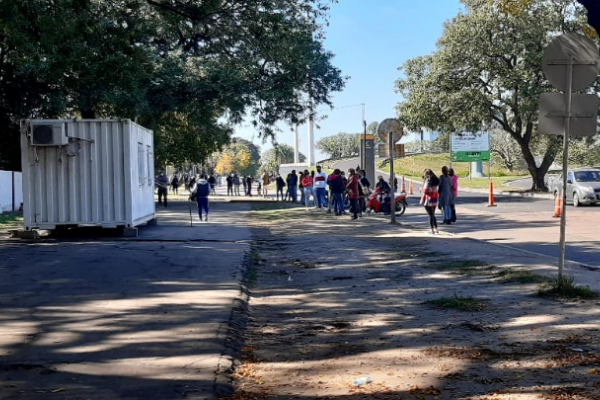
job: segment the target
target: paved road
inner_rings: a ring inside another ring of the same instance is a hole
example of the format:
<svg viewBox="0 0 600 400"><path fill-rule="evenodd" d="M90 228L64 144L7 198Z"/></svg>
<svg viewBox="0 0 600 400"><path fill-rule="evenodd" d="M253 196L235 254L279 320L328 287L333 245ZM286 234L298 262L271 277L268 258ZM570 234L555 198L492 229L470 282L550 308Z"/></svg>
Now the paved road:
<svg viewBox="0 0 600 400"><path fill-rule="evenodd" d="M460 189L460 180L457 202L458 223L443 228L445 231L538 254L549 258L549 262L556 262L559 255L559 218L553 218L554 203L550 195L523 196L512 196L496 193L494 197L495 207L488 207L489 193ZM574 208L567 206L567 259L576 262L600 269L600 242L597 228L600 224L600 206ZM400 218L401 222L410 223L427 230L427 224L422 207L418 206L418 183L414 183L414 196L408 198L409 206L405 215ZM356 159L335 164L335 168L344 168L356 163Z"/></svg>
<svg viewBox="0 0 600 400"><path fill-rule="evenodd" d="M217 393L227 392L229 384L214 372L227 369L231 362L225 335L234 306L240 295L241 270L249 247L250 233L243 223L248 205L213 203L210 223L200 223L194 217L194 226L190 227L188 205L182 201L159 211L159 226L140 227L140 236L134 239L94 237L98 232L90 233L88 238L43 239L35 243L4 239L0 243L0 399L46 399L53 395L57 399L132 400L211 399Z"/></svg>

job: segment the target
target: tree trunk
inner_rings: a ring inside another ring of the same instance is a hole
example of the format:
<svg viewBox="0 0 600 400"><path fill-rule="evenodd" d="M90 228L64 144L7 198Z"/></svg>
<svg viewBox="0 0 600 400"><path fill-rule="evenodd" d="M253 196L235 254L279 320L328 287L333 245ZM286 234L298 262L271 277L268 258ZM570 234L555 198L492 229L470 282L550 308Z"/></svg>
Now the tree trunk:
<svg viewBox="0 0 600 400"><path fill-rule="evenodd" d="M518 141L520 146L529 172L532 178L532 184L531 191L547 191L544 181L545 174L548 170L548 166L544 165L537 167L535 159L529 147L529 141L523 140Z"/></svg>

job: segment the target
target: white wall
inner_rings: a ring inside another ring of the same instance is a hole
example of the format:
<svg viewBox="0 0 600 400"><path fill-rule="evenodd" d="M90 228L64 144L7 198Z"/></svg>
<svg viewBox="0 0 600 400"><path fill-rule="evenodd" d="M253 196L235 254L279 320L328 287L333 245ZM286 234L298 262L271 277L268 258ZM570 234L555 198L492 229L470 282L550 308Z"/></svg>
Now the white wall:
<svg viewBox="0 0 600 400"><path fill-rule="evenodd" d="M0 171L0 213L5 212L18 211L23 200L22 189L22 176L21 172L15 172L7 171ZM13 186L13 175L14 177L14 211L13 208L13 194L12 190Z"/></svg>

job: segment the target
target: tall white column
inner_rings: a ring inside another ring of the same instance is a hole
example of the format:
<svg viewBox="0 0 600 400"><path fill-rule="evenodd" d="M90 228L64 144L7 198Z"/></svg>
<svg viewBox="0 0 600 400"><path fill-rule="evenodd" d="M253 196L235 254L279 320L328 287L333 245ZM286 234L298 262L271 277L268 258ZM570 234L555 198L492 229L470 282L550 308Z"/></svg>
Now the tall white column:
<svg viewBox="0 0 600 400"><path fill-rule="evenodd" d="M314 125L312 112L312 108L313 107L309 108L308 129L308 152L307 157L308 157L307 161L310 167L315 165L314 150Z"/></svg>
<svg viewBox="0 0 600 400"><path fill-rule="evenodd" d="M299 157L299 141L298 124L294 124L293 130L294 134L294 163L296 164L300 162Z"/></svg>

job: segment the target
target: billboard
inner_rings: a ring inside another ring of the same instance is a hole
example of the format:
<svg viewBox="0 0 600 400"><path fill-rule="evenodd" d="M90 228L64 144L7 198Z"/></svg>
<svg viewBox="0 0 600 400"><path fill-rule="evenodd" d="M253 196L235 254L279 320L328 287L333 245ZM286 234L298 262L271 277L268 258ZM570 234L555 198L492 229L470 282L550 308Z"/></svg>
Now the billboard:
<svg viewBox="0 0 600 400"><path fill-rule="evenodd" d="M479 132L475 133L466 132L462 133L453 133L451 136L451 161L456 162L489 161L490 159L489 132Z"/></svg>

